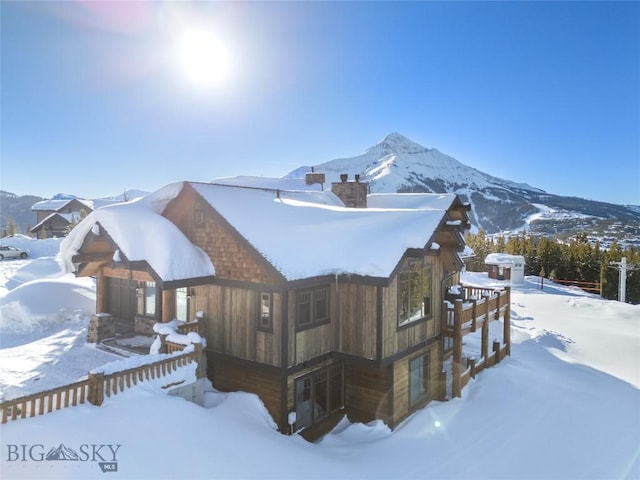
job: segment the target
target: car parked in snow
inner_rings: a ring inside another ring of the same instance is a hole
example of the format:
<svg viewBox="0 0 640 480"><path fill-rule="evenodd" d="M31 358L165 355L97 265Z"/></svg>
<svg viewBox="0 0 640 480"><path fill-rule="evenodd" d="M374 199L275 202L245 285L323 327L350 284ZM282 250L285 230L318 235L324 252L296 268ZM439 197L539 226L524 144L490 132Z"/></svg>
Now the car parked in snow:
<svg viewBox="0 0 640 480"><path fill-rule="evenodd" d="M4 260L6 258L20 258L24 259L28 256L28 252L17 248L12 246L2 245L0 248L0 260Z"/></svg>

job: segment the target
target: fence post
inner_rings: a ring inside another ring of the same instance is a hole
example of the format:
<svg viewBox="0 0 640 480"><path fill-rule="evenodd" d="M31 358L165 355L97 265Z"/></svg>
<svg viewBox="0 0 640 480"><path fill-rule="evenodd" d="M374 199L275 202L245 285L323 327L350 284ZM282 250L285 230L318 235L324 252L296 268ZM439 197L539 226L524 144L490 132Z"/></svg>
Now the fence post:
<svg viewBox="0 0 640 480"><path fill-rule="evenodd" d="M98 406L102 404L104 399L104 373L88 373L88 401L92 404Z"/></svg>
<svg viewBox="0 0 640 480"><path fill-rule="evenodd" d="M467 364L470 369L470 374L471 378L475 378L476 374L476 359L473 357L469 357L467 360Z"/></svg>
<svg viewBox="0 0 640 480"><path fill-rule="evenodd" d="M197 362L196 373L196 378L199 379L204 377L204 371L205 373L204 365L204 361L203 348L202 343L198 342L193 344L194 346L194 351L195 361Z"/></svg>
<svg viewBox="0 0 640 480"><path fill-rule="evenodd" d="M510 355L511 352L510 347L510 307L511 303L510 300L511 286L505 287L506 293L506 307L504 317L503 341L506 346L506 355Z"/></svg>
<svg viewBox="0 0 640 480"><path fill-rule="evenodd" d="M159 334L160 342L161 343L159 353L167 353L167 350L166 339L168 335L166 334Z"/></svg>
<svg viewBox="0 0 640 480"><path fill-rule="evenodd" d="M499 363L500 361L500 342L497 340L496 339L493 343L493 351L495 354L495 363Z"/></svg>
<svg viewBox="0 0 640 480"><path fill-rule="evenodd" d="M490 312L489 297L485 297L485 304L484 302L485 310L485 316L484 321L482 326L481 343L481 355L486 361L488 357L488 347L489 325L489 318Z"/></svg>
<svg viewBox="0 0 640 480"><path fill-rule="evenodd" d="M454 305L454 322L453 341L452 388L452 397L461 397L461 381L462 345L461 323L463 306L463 301L460 299L456 299Z"/></svg>

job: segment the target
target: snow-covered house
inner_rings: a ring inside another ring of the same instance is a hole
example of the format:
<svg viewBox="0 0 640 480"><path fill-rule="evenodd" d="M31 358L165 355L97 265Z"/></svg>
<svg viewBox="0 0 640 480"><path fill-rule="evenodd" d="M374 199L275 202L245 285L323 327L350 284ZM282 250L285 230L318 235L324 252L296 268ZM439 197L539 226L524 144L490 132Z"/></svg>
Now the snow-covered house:
<svg viewBox="0 0 640 480"><path fill-rule="evenodd" d="M468 206L454 194L371 194L362 199L362 183L343 180L330 191L320 183L307 184L303 179L272 179L241 177L207 183L183 182L171 184L139 200L97 209L75 228L62 244L62 253L72 272L97 278L97 313L107 313L146 332L152 322L200 317L200 332L207 340L208 375L218 390L245 390L259 395L283 433L304 429L311 437L324 431L346 413L354 422L381 419L392 427L429 401L444 398L443 361L451 344L441 333L441 311L447 286L455 282L463 264L458 254L464 250L463 231L469 227ZM358 199L358 208L345 206L344 195Z"/></svg>
<svg viewBox="0 0 640 480"><path fill-rule="evenodd" d="M518 255L513 255L501 253L491 253L484 259L488 269L488 277L493 279L502 280L509 280L513 283L524 283L524 274L525 260L524 256Z"/></svg>
<svg viewBox="0 0 640 480"><path fill-rule="evenodd" d="M66 235L69 227L72 223L77 222L85 215L91 212L94 208L93 202L89 200L79 199L75 197L65 196L57 196L49 200L43 200L34 204L31 208L36 214L36 225L29 231L40 238L46 238L61 237Z"/></svg>

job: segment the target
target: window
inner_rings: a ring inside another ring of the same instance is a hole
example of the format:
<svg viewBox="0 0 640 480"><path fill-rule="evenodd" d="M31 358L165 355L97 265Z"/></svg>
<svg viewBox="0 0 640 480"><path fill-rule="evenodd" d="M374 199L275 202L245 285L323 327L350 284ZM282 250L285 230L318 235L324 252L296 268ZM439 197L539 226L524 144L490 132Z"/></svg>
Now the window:
<svg viewBox="0 0 640 480"><path fill-rule="evenodd" d="M422 400L426 398L428 394L429 366L429 355L428 353L424 355L410 360L409 365L409 400L410 406L414 406Z"/></svg>
<svg viewBox="0 0 640 480"><path fill-rule="evenodd" d="M431 265L425 262L421 259L410 259L406 260L398 275L398 325L402 326L411 322L422 319L431 317L432 283L432 274Z"/></svg>
<svg viewBox="0 0 640 480"><path fill-rule="evenodd" d="M329 309L329 287L322 287L322 288L303 290L297 292L297 305L296 326L302 328L311 327L320 324L330 322Z"/></svg>
<svg viewBox="0 0 640 480"><path fill-rule="evenodd" d="M188 322L188 289L185 287L176 289L176 318L181 321Z"/></svg>
<svg viewBox="0 0 640 480"><path fill-rule="evenodd" d="M296 429L307 427L324 419L331 413L343 407L343 369L342 364L336 364L324 369L319 370L295 380Z"/></svg>
<svg viewBox="0 0 640 480"><path fill-rule="evenodd" d="M267 330L272 330L272 321L273 315L272 308L272 294L264 292L260 294L260 306L259 311L260 313L258 325L260 329Z"/></svg>
<svg viewBox="0 0 640 480"><path fill-rule="evenodd" d="M155 317L156 313L157 299L155 282L139 282L136 290L137 296L137 314L149 317Z"/></svg>
<svg viewBox="0 0 640 480"><path fill-rule="evenodd" d="M444 336L443 339L443 353L445 353L445 354L453 349L453 339L452 337Z"/></svg>

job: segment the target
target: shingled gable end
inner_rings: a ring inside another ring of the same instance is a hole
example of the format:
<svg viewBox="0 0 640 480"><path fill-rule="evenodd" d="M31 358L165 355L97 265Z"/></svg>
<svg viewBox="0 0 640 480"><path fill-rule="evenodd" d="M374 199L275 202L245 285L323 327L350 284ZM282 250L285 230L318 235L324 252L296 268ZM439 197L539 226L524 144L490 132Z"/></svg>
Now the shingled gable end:
<svg viewBox="0 0 640 480"><path fill-rule="evenodd" d="M227 391L242 390L258 394L283 434L302 430L309 439L329 430L345 413L353 422L380 419L393 428L407 416L433 399L444 399L450 379L443 375L443 366L454 345L447 323L444 298L449 285L458 283L464 230L469 228L468 207L456 195L406 194L368 195L368 207L350 208L320 182L240 177L208 183L183 182L165 187L132 207L106 207L89 215L83 228L75 230L64 248L78 275L96 275L98 286L97 312L110 313L121 322L150 321L189 320L202 311L199 328L207 343L208 375L216 388ZM172 275L171 268L161 269L162 258L132 258L126 253L144 238L128 224L127 208L146 209L148 225L163 225L164 239L149 231L166 257L194 263L193 274Z"/></svg>

